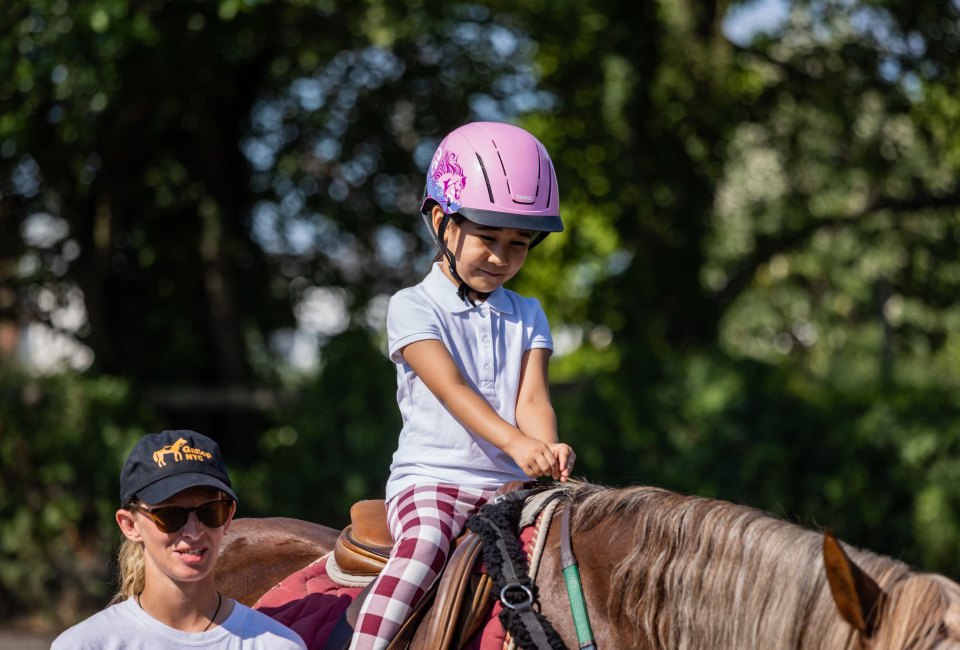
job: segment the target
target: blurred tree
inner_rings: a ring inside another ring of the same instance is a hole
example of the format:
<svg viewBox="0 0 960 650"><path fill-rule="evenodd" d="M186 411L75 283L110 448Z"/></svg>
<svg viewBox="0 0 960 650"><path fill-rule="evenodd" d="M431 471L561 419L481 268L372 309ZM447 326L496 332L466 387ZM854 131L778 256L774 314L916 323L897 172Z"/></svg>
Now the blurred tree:
<svg viewBox="0 0 960 650"><path fill-rule="evenodd" d="M565 239L547 240L559 257L521 278L524 288L545 295L559 330L583 345L555 364L562 379L561 420L593 476L616 482L649 481L766 506L789 516L818 517L859 543L948 571L958 570L944 550L957 545L958 486L944 478L957 473L955 424L956 342L953 332L958 204L956 144L950 138L959 111L955 52L960 44L960 10L953 1L918 8L907 2L838 2L813 0L792 2L789 17L775 33L738 46L722 34L723 3L651 2L638 11L631 3L553 3L549 12L518 14L517 21L537 37L541 87L559 98L554 110L529 119L555 153L570 229Z"/></svg>
<svg viewBox="0 0 960 650"><path fill-rule="evenodd" d="M960 11L955 3L940 3L935 11L899 3L797 2L782 36L759 40L738 56L768 82L730 142L725 175L718 188L703 279L727 305L720 328L720 344L731 356L756 359L789 372L794 391L807 403L827 406L823 423L808 437L840 440L846 446L821 455L821 465L855 451L843 471L822 474L821 500L842 511L857 507L843 518L863 543L947 571L956 572L946 548L957 548L957 483L948 478L958 471L956 428L956 348L952 324L956 310L958 193L956 146L944 131L958 108L956 62ZM954 98L944 114L946 94Z"/></svg>
<svg viewBox="0 0 960 650"><path fill-rule="evenodd" d="M93 0L86 2L12 2L3 7L16 32L0 44L12 75L4 75L0 92L5 108L0 133L3 143L4 227L16 245L4 259L15 259L29 247L32 256L4 280L7 285L76 285L82 290L88 324L79 335L94 350L96 370L151 381L244 382L253 376L246 346L294 320L290 308L307 286L345 286L364 293L357 302L409 280L416 240L399 236L394 225L413 231L411 212L418 190L414 148L427 157L440 131L468 117L470 96L513 69L510 59L522 44L480 8L438 5L401 12L378 2L345 4L160 2L148 4ZM20 308L41 320L50 313L20 290ZM469 47L496 39L505 44L490 50ZM60 234L32 237L31 230Z"/></svg>
<svg viewBox="0 0 960 650"><path fill-rule="evenodd" d="M381 352L385 297L423 272L431 252L416 215L424 170L440 135L467 119L517 120L542 138L557 165L567 230L539 247L516 282L516 290L543 298L559 345L552 369L562 434L574 443L586 476L610 483L647 482L751 503L803 521L827 523L850 541L957 575L960 511L957 414L958 163L960 9L955 1L792 0L786 22L745 42L730 42L722 23L738 2L521 0L490 3L275 1L10 0L0 11L0 137L0 323L44 323L89 347L92 376L120 376L129 382L128 402L144 399L159 408L158 421L202 429L223 440L251 512L330 518L351 498L379 494L397 431L392 369Z"/></svg>
<svg viewBox="0 0 960 650"><path fill-rule="evenodd" d="M120 540L115 531L107 527L117 506L120 465L136 439L145 433L137 423L146 420L147 413L129 398L126 382L109 378L85 378L67 375L39 379L8 371L0 371L0 498L0 611L3 619L28 607L51 617L74 620L78 608L87 608L91 602L100 604L112 584L110 553Z"/></svg>

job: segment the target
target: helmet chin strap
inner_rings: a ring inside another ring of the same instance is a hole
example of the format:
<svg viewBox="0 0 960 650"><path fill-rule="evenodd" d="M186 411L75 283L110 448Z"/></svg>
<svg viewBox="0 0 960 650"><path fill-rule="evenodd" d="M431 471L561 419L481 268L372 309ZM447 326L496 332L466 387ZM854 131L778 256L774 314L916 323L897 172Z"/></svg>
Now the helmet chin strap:
<svg viewBox="0 0 960 650"><path fill-rule="evenodd" d="M453 253L445 243L444 238L444 233L450 219L450 214L444 214L438 229L437 236L439 245L443 254L447 259L449 271L454 280L458 283L457 294L461 301L468 301L472 306L476 306L476 302L470 296L468 292L473 291L479 299L485 299L489 296L489 292L480 292L471 287L462 279L457 270L455 257Z"/></svg>

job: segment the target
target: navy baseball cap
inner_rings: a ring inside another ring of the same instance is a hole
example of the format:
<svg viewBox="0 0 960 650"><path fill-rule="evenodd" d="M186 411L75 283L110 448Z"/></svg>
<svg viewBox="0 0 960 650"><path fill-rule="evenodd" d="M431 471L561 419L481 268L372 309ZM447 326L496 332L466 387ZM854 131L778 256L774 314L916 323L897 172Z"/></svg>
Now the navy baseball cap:
<svg viewBox="0 0 960 650"><path fill-rule="evenodd" d="M125 506L135 497L143 502L152 504L161 502L186 489L199 486L207 486L220 489L237 501L218 444L207 436L190 430L169 430L159 433L149 434L140 439L130 453L121 471L120 488L121 507Z"/></svg>

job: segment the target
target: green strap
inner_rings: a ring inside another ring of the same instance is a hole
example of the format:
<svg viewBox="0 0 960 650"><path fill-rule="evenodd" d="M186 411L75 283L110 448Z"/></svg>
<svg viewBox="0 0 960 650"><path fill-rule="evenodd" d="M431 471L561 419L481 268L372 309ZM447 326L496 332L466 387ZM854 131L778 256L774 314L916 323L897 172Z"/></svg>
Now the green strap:
<svg viewBox="0 0 960 650"><path fill-rule="evenodd" d="M565 568L563 572L576 631L581 648L595 647L593 634L587 613L578 566L574 564Z"/></svg>
<svg viewBox="0 0 960 650"><path fill-rule="evenodd" d="M570 530L570 521L572 504L568 503L563 509L561 516L560 544L561 564L576 631L580 650L596 650L596 645L590 624L579 571L572 546L572 538Z"/></svg>

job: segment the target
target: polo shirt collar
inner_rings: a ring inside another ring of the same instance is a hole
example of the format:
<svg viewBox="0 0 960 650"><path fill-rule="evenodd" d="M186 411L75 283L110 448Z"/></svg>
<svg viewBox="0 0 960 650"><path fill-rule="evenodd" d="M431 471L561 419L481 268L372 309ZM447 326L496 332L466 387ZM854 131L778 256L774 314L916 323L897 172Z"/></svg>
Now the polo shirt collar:
<svg viewBox="0 0 960 650"><path fill-rule="evenodd" d="M476 308L467 301L461 301L457 295L456 287L444 273L439 262L435 262L424 281L426 292L443 307L453 313L465 312ZM512 313L512 304L503 287L499 287L487 297L485 303L495 310L502 313Z"/></svg>

